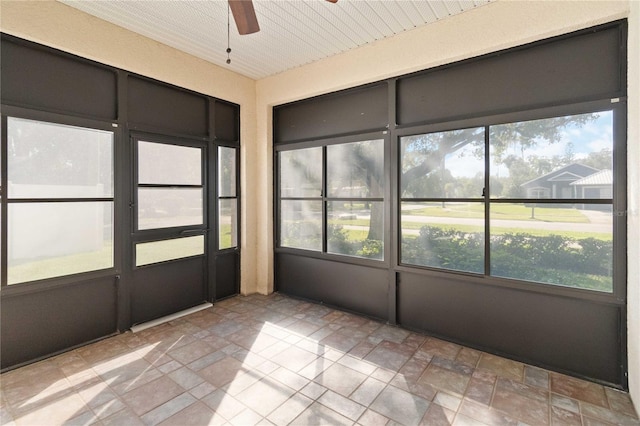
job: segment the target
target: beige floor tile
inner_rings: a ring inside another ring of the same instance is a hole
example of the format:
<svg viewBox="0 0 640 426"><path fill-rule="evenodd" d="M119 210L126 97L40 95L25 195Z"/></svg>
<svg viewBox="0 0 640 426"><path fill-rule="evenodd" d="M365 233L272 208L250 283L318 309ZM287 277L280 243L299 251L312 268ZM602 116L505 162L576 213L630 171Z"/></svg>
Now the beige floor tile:
<svg viewBox="0 0 640 426"><path fill-rule="evenodd" d="M281 367L276 370L270 373L268 376L291 388L296 391L298 391L307 385L310 381L310 380L291 371L283 367Z"/></svg>
<svg viewBox="0 0 640 426"><path fill-rule="evenodd" d="M609 388L605 388L605 391L611 410L635 418L639 417L635 410L632 402L628 393L613 389Z"/></svg>
<svg viewBox="0 0 640 426"><path fill-rule="evenodd" d="M456 412L439 405L435 404L431 404L431 405L424 416L420 424L427 426L448 426L452 424L454 420Z"/></svg>
<svg viewBox="0 0 640 426"><path fill-rule="evenodd" d="M372 410L368 409L363 414L358 421L357 425L368 426L384 426L390 423L390 419Z"/></svg>
<svg viewBox="0 0 640 426"><path fill-rule="evenodd" d="M322 395L317 401L323 405L354 421L358 419L364 412L366 408L354 401L341 395L329 390Z"/></svg>
<svg viewBox="0 0 640 426"><path fill-rule="evenodd" d="M323 306L278 295L237 297L218 302L214 307L136 334L127 333L0 375L0 409L3 425L154 425L323 425L358 424L364 426L412 424L455 425L640 425L628 393L499 357Z"/></svg>
<svg viewBox="0 0 640 426"><path fill-rule="evenodd" d="M430 365L426 370L417 383L425 384L452 393L459 395L464 395L465 391L470 380L470 376L434 365Z"/></svg>
<svg viewBox="0 0 640 426"><path fill-rule="evenodd" d="M236 396L238 400L259 414L263 417L267 416L282 404L295 393L295 391L275 380L268 378L264 378L251 386Z"/></svg>
<svg viewBox="0 0 640 426"><path fill-rule="evenodd" d="M466 400L464 399L456 417L456 423L460 415L465 416L476 421L478 421L488 425L494 425L499 426L503 425L508 426L519 426L519 421L509 416L503 412L497 409L489 407Z"/></svg>
<svg viewBox="0 0 640 426"><path fill-rule="evenodd" d="M202 399L202 401L218 414L227 419L231 419L241 412L247 407L232 396L228 394L221 389L218 389Z"/></svg>
<svg viewBox="0 0 640 426"><path fill-rule="evenodd" d="M170 400L184 392L183 388L167 376L163 376L155 380L126 393L123 398L132 409L139 416L147 412Z"/></svg>
<svg viewBox="0 0 640 426"><path fill-rule="evenodd" d="M144 425L139 416L134 413L130 408L126 408L123 410L121 410L110 416L102 421L105 426L120 426L124 425L131 426L140 426Z"/></svg>
<svg viewBox="0 0 640 426"><path fill-rule="evenodd" d="M315 361L318 357L317 355L295 346L290 346L277 354L277 355L270 357L270 360L294 372L297 372Z"/></svg>
<svg viewBox="0 0 640 426"><path fill-rule="evenodd" d="M273 411L267 418L268 420L277 425L286 425L293 421L297 417L308 407L313 403L312 399L299 393L294 395Z"/></svg>
<svg viewBox="0 0 640 426"><path fill-rule="evenodd" d="M339 364L334 364L322 373L313 381L344 396L348 396L354 391L366 380L367 376L361 373Z"/></svg>
<svg viewBox="0 0 640 426"><path fill-rule="evenodd" d="M423 343L419 350L427 353L433 356L439 356L443 358L450 359L456 359L456 357L462 348L461 346L435 338L428 338L425 343Z"/></svg>
<svg viewBox="0 0 640 426"><path fill-rule="evenodd" d="M522 381L524 374L524 364L504 358L489 354L483 353L477 366L478 369L485 370L497 375L498 376L507 378L518 381Z"/></svg>
<svg viewBox="0 0 640 426"><path fill-rule="evenodd" d="M367 407L375 400L382 390L386 387L385 383L371 377L369 377L350 395L350 399L366 407Z"/></svg>
<svg viewBox="0 0 640 426"><path fill-rule="evenodd" d="M223 386L230 382L241 373L244 371L241 362L232 357L228 356L200 370L198 374L206 380L217 387Z"/></svg>
<svg viewBox="0 0 640 426"><path fill-rule="evenodd" d="M430 405L428 401L392 386L387 386L370 406L371 409L401 424L416 424L420 422Z"/></svg>
<svg viewBox="0 0 640 426"><path fill-rule="evenodd" d="M217 414L202 402L197 402L193 404L166 419L158 425L165 426L194 426L217 425L223 425L228 421Z"/></svg>
<svg viewBox="0 0 640 426"><path fill-rule="evenodd" d="M14 419L18 425L54 425L61 424L89 410L85 403L79 395L75 394L68 394L63 397L54 401L50 402L45 405L32 409L20 415L15 416Z"/></svg>
<svg viewBox="0 0 640 426"><path fill-rule="evenodd" d="M263 419L261 415L252 410L247 408L242 412L237 415L229 421L229 424L235 426L252 426L260 424L267 424Z"/></svg>
<svg viewBox="0 0 640 426"><path fill-rule="evenodd" d="M343 425L352 425L353 421L343 416L327 407L316 402L311 405L306 409L295 419L290 424L294 426L329 425L334 425L338 426Z"/></svg>
<svg viewBox="0 0 640 426"><path fill-rule="evenodd" d="M523 384L521 389L514 389L513 383L505 379L499 379L496 388L491 406L505 413L510 417L531 425L546 425L550 424L548 395L542 395L537 392L538 388L528 387Z"/></svg>
<svg viewBox="0 0 640 426"><path fill-rule="evenodd" d="M147 425L154 426L158 424L187 407L198 401L193 396L188 393L183 393L148 412L141 416L141 420Z"/></svg>
<svg viewBox="0 0 640 426"><path fill-rule="evenodd" d="M551 379L550 388L553 392L603 407L608 408L609 406L603 386L583 380L556 373L551 373L550 376Z"/></svg>
<svg viewBox="0 0 640 426"><path fill-rule="evenodd" d="M558 407L552 406L551 408L550 415L551 425L582 426L582 420L580 415L575 413Z"/></svg>
<svg viewBox="0 0 640 426"><path fill-rule="evenodd" d="M185 365L190 363L214 351L208 344L202 341L196 341L194 342L168 352L168 355L181 363Z"/></svg>

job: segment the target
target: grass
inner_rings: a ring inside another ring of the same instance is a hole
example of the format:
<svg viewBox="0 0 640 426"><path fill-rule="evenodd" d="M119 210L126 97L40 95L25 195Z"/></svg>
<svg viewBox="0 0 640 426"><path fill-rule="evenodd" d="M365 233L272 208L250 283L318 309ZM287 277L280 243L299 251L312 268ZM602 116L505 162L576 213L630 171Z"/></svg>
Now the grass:
<svg viewBox="0 0 640 426"><path fill-rule="evenodd" d="M541 236L558 235L567 238L582 239L589 238L593 238L604 241L612 241L612 235L608 234L588 232L564 231L550 231L535 229L530 229L503 227L492 227L491 230L492 235L496 235L524 233L534 236ZM449 229L453 228L458 231L470 233L483 232L477 226L471 225L455 225L455 227L450 224L430 224L410 222L405 222L402 229L409 229L418 230L425 226L436 227L442 229ZM415 235L408 235L404 238L415 238Z"/></svg>
<svg viewBox="0 0 640 426"><path fill-rule="evenodd" d="M27 261L9 266L7 272L9 285L62 276L111 268L113 267L113 244L106 244L101 250L90 252ZM136 261L138 265L151 264L173 258L177 252L187 256L196 255L202 251L202 243L191 237L164 241L160 244L149 245L138 254ZM221 249L232 247L231 224L220 226L219 245Z"/></svg>
<svg viewBox="0 0 640 426"><path fill-rule="evenodd" d="M343 234L344 232L347 236L347 240L351 242L359 241L363 241L366 240L369 233L368 230L346 229L343 228Z"/></svg>
<svg viewBox="0 0 640 426"><path fill-rule="evenodd" d="M563 231L555 231L551 233L548 231L532 229L512 228L504 227L506 228L491 228L492 235L496 235L524 233L534 236L541 236L558 235L567 238L577 239L594 238L603 241L612 241L612 234L591 233L585 232ZM347 233L349 241L361 241L367 238L368 233L368 229L360 230L343 228L343 232ZM472 225L456 225L455 229L462 232L473 233L483 231ZM422 223L405 223L403 229L419 230L427 224ZM446 224L430 224L427 226L437 227L441 229L449 229L453 226ZM418 235L407 235L403 238L416 238Z"/></svg>
<svg viewBox="0 0 640 426"><path fill-rule="evenodd" d="M347 225L360 226L364 226L368 228L370 225L370 220L368 219L355 219L351 220L347 219L330 219L329 221L328 219L328 224L333 225Z"/></svg>
<svg viewBox="0 0 640 426"><path fill-rule="evenodd" d="M51 258L25 262L18 264L9 266L7 271L8 285L49 278L86 272L97 270L106 269L113 267L113 246L110 244L106 244L101 250L91 252L62 256Z"/></svg>
<svg viewBox="0 0 640 426"><path fill-rule="evenodd" d="M204 236L193 236L184 238L172 239L140 244L136 246L136 266L141 266L171 260L178 258L182 258L200 255L204 253L205 249L204 244Z"/></svg>
<svg viewBox="0 0 640 426"><path fill-rule="evenodd" d="M587 238L595 238L604 241L611 241L613 236L609 233L579 232L577 231L552 231L536 229L531 229L511 227L491 227L492 234L496 235L500 235L508 233L514 234L519 233L526 233L530 235L537 236L559 235L568 238L582 239ZM405 220L402 224L402 229L411 230L419 230L426 225L446 229L454 228L463 232L484 232L479 226L471 225L456 224L454 227L452 224L440 224L417 222L412 222ZM366 238L370 224L369 220L330 220L329 223L334 225L353 226L360 226L367 229L360 231L344 228L348 232L361 232L366 235L362 239ZM410 234L406 237L412 237Z"/></svg>
<svg viewBox="0 0 640 426"><path fill-rule="evenodd" d="M511 220L534 221L556 222L589 223L589 219L577 209L569 208L534 207L534 219L531 218L532 208L519 204L491 204L491 218L499 220ZM440 205L435 205L419 209L403 209L402 213L407 215L420 216L445 217L458 218L484 218L484 204L476 203L452 204L447 205L446 203L444 208Z"/></svg>
<svg viewBox="0 0 640 426"><path fill-rule="evenodd" d="M230 224L224 224L220 226L218 238L218 245L219 249L224 249L234 247L232 243L232 230Z"/></svg>

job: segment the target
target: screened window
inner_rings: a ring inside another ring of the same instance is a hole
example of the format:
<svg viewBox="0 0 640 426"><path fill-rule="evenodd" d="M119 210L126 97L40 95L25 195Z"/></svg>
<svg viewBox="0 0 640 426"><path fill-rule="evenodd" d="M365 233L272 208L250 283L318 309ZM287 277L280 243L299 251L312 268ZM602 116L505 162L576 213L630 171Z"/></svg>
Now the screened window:
<svg viewBox="0 0 640 426"><path fill-rule="evenodd" d="M596 112L452 131L403 137L400 142L402 263L606 292L613 291L613 187L615 172L613 168L613 111Z"/></svg>
<svg viewBox="0 0 640 426"><path fill-rule="evenodd" d="M319 147L289 151L279 152L279 184L281 200L280 205L280 246L285 247L297 248L318 251L322 251L323 247L322 238L323 209L322 196L322 183L323 169L322 165L323 149Z"/></svg>
<svg viewBox="0 0 640 426"><path fill-rule="evenodd" d="M137 228L141 230L196 225L203 224L204 219L202 161L202 148L182 146L143 141L137 141L138 179L137 196L138 200L137 219Z"/></svg>
<svg viewBox="0 0 640 426"><path fill-rule="evenodd" d="M613 139L613 112L606 111L597 113L574 115L499 125L490 127L491 191L490 224L490 273L495 276L609 292L613 290Z"/></svg>
<svg viewBox="0 0 640 426"><path fill-rule="evenodd" d="M384 141L380 139L354 142L279 152L280 216L280 246L318 251L341 255L382 260L384 256Z"/></svg>
<svg viewBox="0 0 640 426"><path fill-rule="evenodd" d="M233 148L220 146L218 149L218 248L222 249L238 247L238 199L236 179L237 157L237 149Z"/></svg>
<svg viewBox="0 0 640 426"><path fill-rule="evenodd" d="M136 266L141 266L189 257L203 255L205 252L205 239L203 235L190 237L180 238L141 243L136 244L135 249Z"/></svg>
<svg viewBox="0 0 640 426"><path fill-rule="evenodd" d="M84 272L110 268L114 266L113 240L113 132L7 117L8 146L7 151L7 225L7 284L14 284Z"/></svg>
<svg viewBox="0 0 640 426"><path fill-rule="evenodd" d="M401 174L401 213L402 263L477 273L484 273L484 231L485 215L483 191L485 178L485 128L471 128L452 131L403 137L400 142Z"/></svg>

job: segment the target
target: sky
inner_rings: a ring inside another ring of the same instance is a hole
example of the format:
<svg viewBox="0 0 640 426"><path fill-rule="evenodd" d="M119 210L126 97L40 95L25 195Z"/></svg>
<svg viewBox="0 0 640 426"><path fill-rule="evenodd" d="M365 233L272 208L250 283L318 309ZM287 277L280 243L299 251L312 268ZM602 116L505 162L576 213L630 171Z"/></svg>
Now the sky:
<svg viewBox="0 0 640 426"><path fill-rule="evenodd" d="M606 148L613 149L613 113L609 111L598 113L598 118L583 125L569 126L562 132L561 141L552 144L542 141L535 147L525 150L524 154L525 158L534 155L539 157L550 158L556 155L564 155L570 141L573 145L574 161L579 162L581 158L586 158L590 152L598 152ZM475 158L470 152L463 155L459 151L446 158L446 166L454 176L465 177L472 177L480 173L484 173L484 160ZM492 164L491 175L508 176L507 166ZM519 147L513 147L506 154L522 155ZM469 152L472 147L465 147Z"/></svg>

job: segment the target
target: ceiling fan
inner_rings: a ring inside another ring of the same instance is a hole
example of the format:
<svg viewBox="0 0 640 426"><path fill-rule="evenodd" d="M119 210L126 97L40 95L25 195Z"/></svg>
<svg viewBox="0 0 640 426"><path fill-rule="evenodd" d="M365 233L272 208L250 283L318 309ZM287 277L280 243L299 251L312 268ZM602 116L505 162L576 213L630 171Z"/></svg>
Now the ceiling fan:
<svg viewBox="0 0 640 426"><path fill-rule="evenodd" d="M252 0L228 0L228 3L234 18L239 34L242 35L251 34L259 31L260 29L255 12ZM339 0L325 0L335 4Z"/></svg>

